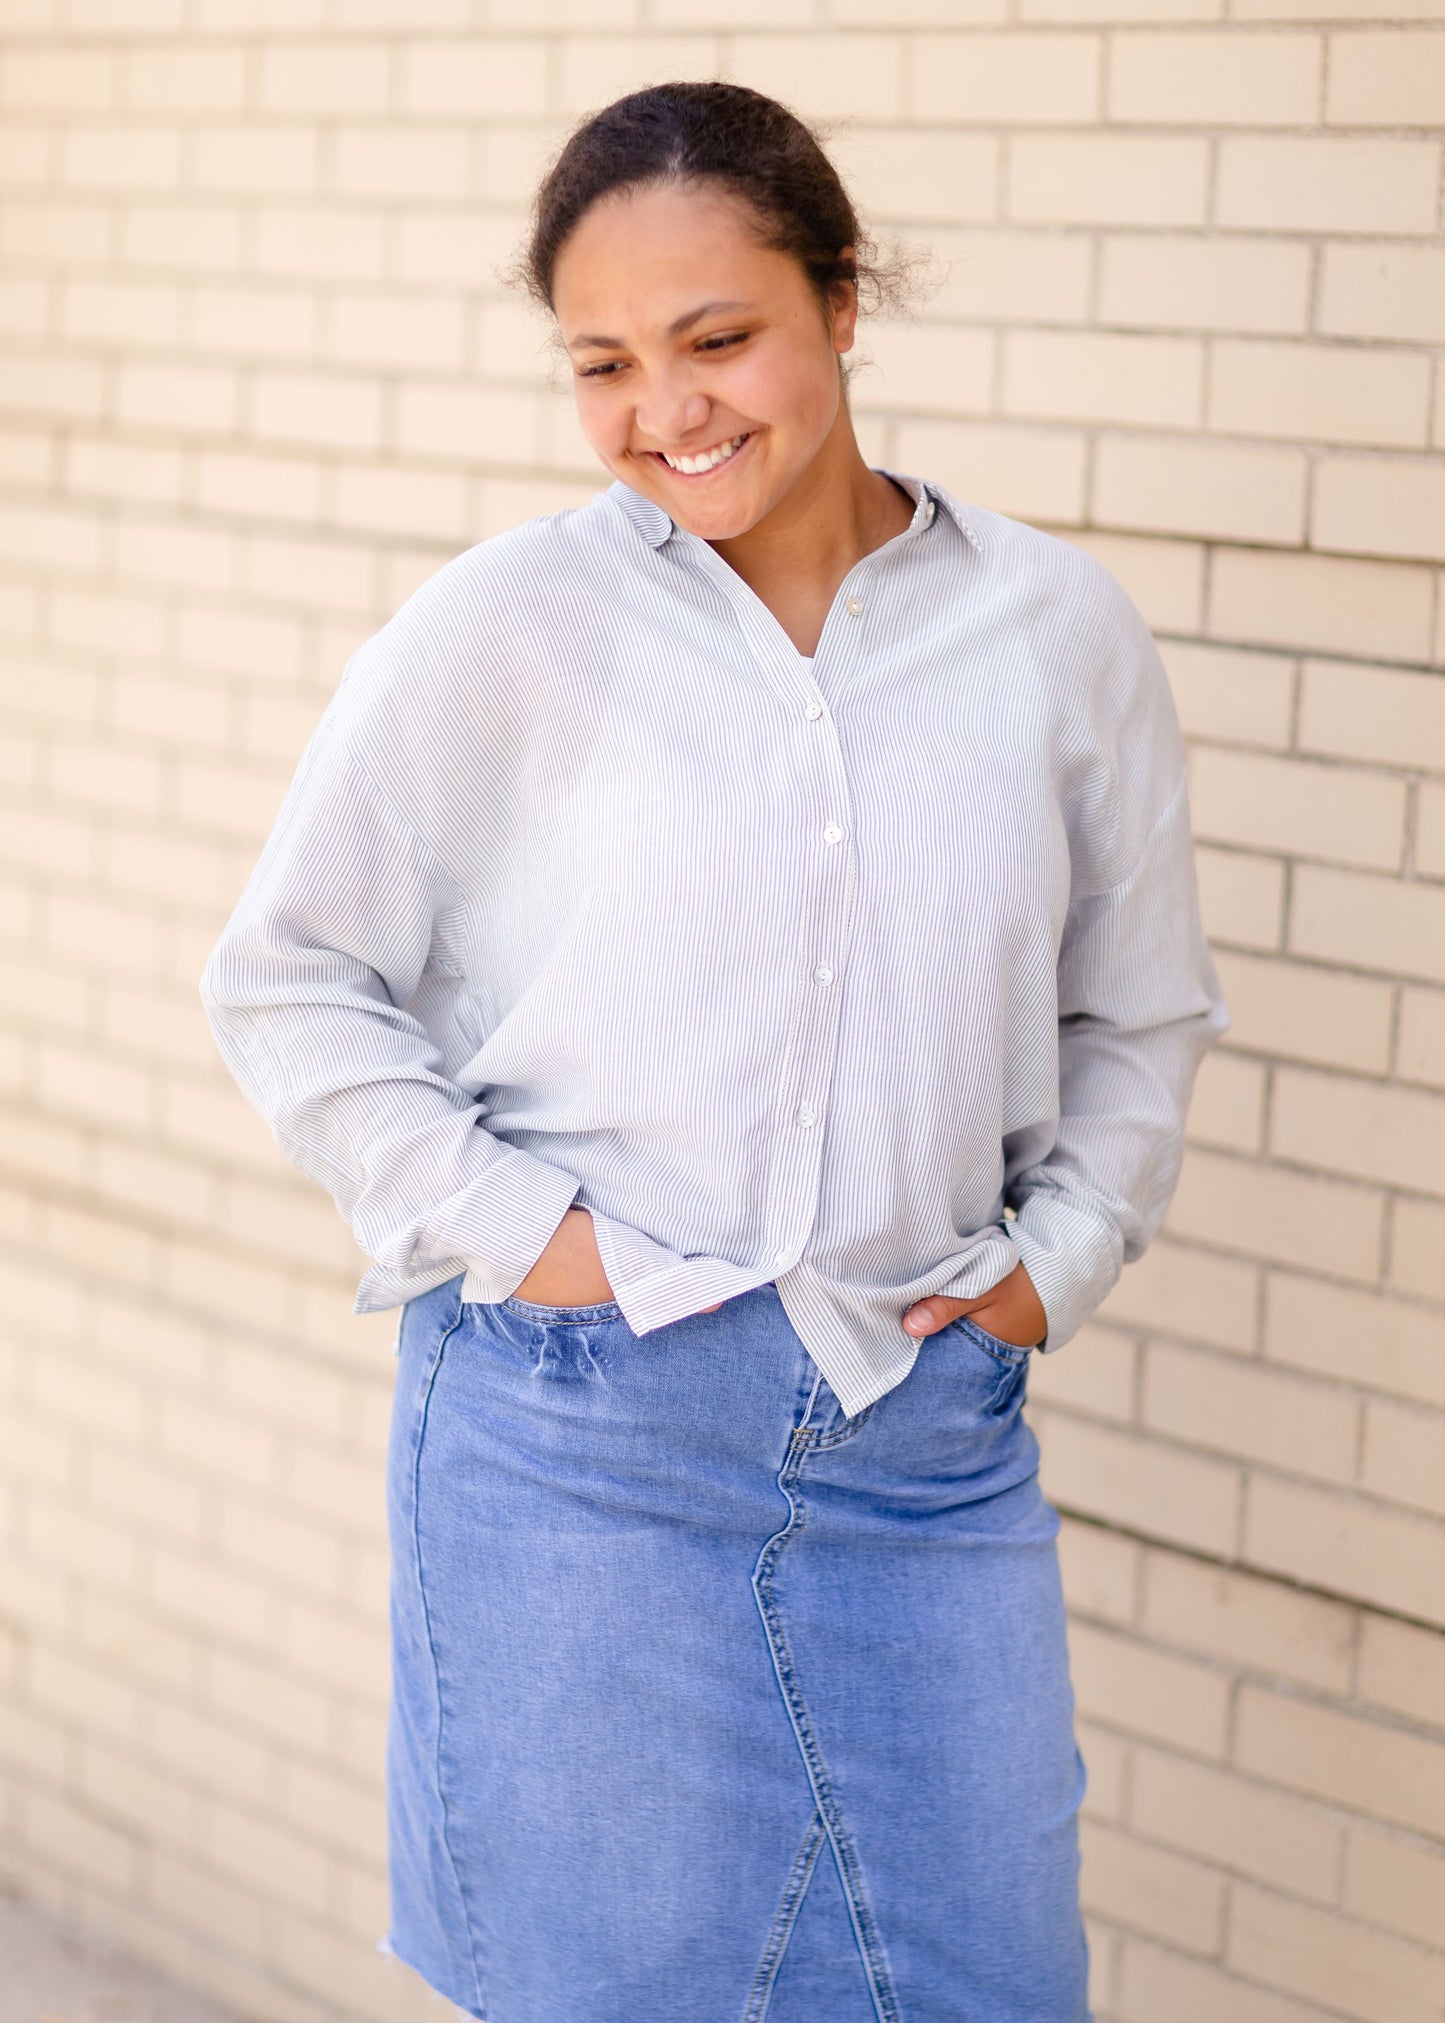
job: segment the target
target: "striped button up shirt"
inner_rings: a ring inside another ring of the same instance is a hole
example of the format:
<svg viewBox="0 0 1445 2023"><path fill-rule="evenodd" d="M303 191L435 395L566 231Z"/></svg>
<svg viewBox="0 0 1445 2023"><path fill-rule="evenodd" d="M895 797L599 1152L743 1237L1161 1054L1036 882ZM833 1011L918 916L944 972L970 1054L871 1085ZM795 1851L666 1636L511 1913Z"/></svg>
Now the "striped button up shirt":
<svg viewBox="0 0 1445 2023"><path fill-rule="evenodd" d="M571 1203L589 1209L613 1297L638 1335L771 1280L803 1344L851 1415L901 1381L920 1350L901 1315L925 1295L980 1296L1023 1260L1046 1309L1046 1352L1066 1342L1158 1228L1178 1175L1185 1110L1198 1060L1229 1021L1199 920L1181 741L1167 678L1147 625L1109 570L1070 543L899 474L916 507L910 526L847 573L810 662L717 552L627 486L481 542L439 569L352 658L302 758L273 832L201 981L219 1050L294 1164L329 1189L370 1259L354 1311L390 1308L460 1273L463 1299L495 1303L517 1289Z"/></svg>

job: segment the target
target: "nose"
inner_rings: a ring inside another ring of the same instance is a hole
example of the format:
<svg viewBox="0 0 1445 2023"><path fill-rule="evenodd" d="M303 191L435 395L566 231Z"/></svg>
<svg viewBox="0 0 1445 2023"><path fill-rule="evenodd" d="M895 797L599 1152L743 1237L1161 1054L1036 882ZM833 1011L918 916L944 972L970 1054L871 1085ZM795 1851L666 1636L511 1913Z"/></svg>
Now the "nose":
<svg viewBox="0 0 1445 2023"><path fill-rule="evenodd" d="M678 443L707 420L710 402L704 393L670 383L653 387L634 409L637 428L656 442Z"/></svg>

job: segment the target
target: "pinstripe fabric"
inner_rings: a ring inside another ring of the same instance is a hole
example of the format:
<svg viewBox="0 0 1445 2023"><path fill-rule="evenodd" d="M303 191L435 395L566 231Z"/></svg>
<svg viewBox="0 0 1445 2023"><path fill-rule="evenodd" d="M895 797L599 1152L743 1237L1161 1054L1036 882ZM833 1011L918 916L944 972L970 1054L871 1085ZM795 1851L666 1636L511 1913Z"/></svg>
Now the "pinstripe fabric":
<svg viewBox="0 0 1445 2023"><path fill-rule="evenodd" d="M355 1311L389 1308L464 1271L464 1298L497 1302L517 1288L572 1201L591 1210L613 1295L638 1334L773 1279L790 1321L850 1414L900 1382L919 1350L899 1325L906 1306L933 1292L978 1297L1023 1258L1046 1308L1048 1351L1063 1346L1158 1227L1177 1177L1185 1107L1199 1057L1229 1021L1199 923L1179 731L1159 653L1140 614L1108 570L1069 543L900 475L917 506L910 528L857 565L839 589L811 664L717 553L627 486L476 545L439 570L353 658L304 755L266 849L204 972L201 991L221 1053L295 1165L328 1187L370 1258Z"/></svg>

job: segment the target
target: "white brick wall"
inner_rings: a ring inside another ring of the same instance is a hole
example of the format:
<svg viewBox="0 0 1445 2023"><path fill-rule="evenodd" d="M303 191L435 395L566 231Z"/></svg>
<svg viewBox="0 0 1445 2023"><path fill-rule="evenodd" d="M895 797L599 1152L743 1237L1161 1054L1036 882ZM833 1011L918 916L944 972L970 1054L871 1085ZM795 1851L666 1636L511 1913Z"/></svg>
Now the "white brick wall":
<svg viewBox="0 0 1445 2023"><path fill-rule="evenodd" d="M1081 543L1118 573L1158 632L1187 729L1205 911L1237 1022L1201 1077L1185 1171L1164 1234L1071 1348L1031 1376L1049 1491L1062 1508L1082 1736L1091 1774L1085 1868L1100 2023L1425 2023L1445 2001L1445 451L1445 0L518 0L10 0L0 31L0 1474L0 1863L5 1879L274 2023L420 2023L431 2003L372 1949L385 1921L379 1786L386 1661L381 1483L395 1317L349 1318L357 1257L328 1203L286 1169L213 1057L194 982L347 652L457 547L597 486L531 315L498 287L538 164L581 110L663 76L739 76L832 121L835 151L880 225L935 248L937 287L913 323L875 326L854 394L867 452Z"/></svg>

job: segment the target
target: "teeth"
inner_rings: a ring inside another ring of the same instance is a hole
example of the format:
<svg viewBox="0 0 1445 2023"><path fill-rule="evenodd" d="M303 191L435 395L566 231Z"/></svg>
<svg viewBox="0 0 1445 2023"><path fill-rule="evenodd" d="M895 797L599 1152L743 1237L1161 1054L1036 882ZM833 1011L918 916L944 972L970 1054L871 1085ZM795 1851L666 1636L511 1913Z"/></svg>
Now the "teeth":
<svg viewBox="0 0 1445 2023"><path fill-rule="evenodd" d="M670 456L665 452L661 453L665 462L672 468L684 474L695 475L715 467L730 458L746 439L746 434L740 434L724 444L719 445L711 451L694 456Z"/></svg>

